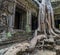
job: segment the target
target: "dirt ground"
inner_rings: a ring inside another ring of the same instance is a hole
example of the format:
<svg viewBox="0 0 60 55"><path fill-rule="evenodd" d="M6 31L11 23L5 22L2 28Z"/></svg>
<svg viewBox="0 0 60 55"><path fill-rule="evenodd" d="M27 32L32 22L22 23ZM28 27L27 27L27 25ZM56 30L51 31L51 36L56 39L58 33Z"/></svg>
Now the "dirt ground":
<svg viewBox="0 0 60 55"><path fill-rule="evenodd" d="M56 55L56 52L51 51L47 50L37 50L37 52L33 55Z"/></svg>

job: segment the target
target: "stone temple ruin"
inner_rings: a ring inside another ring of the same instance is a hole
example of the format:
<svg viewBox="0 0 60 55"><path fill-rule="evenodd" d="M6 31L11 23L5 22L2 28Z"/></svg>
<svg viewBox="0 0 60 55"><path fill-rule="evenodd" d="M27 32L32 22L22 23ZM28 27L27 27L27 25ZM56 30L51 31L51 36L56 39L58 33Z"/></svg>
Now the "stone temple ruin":
<svg viewBox="0 0 60 55"><path fill-rule="evenodd" d="M60 50L59 46L60 48L59 44L60 40L59 42L60 38L60 31L59 30L55 28L54 19L54 14L52 6L50 0L42 0L41 4L38 0L34 0L34 2L35 2L39 5L38 20L38 28L34 31L33 35L34 34L32 39L28 41L25 42L25 41L21 43L17 43L11 46L0 50L0 54L3 55L20 55L18 54L22 55L45 55L42 53L46 53L44 54L49 55L49 52L50 54L51 55L59 55ZM0 22L1 26L0 24L1 27L0 32L3 33L1 34L5 36L2 37L6 36L4 34L6 34L8 32L14 33L14 30L12 29L13 25L12 21L13 22L15 21L11 18L14 18L15 11L16 1L15 0L11 1L13 0L1 0L0 3L0 19L1 17ZM35 50L37 53L35 54ZM47 48L48 51L46 51ZM2 28L3 27L5 28ZM50 52L51 51L51 54Z"/></svg>

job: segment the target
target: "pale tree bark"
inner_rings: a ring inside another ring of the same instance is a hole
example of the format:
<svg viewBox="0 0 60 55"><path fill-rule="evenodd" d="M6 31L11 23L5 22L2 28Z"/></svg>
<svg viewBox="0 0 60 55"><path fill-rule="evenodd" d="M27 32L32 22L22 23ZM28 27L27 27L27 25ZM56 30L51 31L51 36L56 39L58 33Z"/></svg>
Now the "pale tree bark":
<svg viewBox="0 0 60 55"><path fill-rule="evenodd" d="M52 11L48 10L50 8L47 7L45 8L49 8L47 10L46 14L47 13L46 21L48 25L50 35L52 35L52 34L56 36L60 36L58 34L53 31L51 24L52 24L51 19L51 15L50 17L51 12Z"/></svg>
<svg viewBox="0 0 60 55"><path fill-rule="evenodd" d="M51 12L52 20L52 27L56 33L60 34L60 30L59 30L55 28L54 17L53 8L51 8Z"/></svg>
<svg viewBox="0 0 60 55"><path fill-rule="evenodd" d="M36 36L30 41L30 46L28 47L32 49L35 48L36 45L38 40L42 40L40 39L45 38L47 37L43 34Z"/></svg>

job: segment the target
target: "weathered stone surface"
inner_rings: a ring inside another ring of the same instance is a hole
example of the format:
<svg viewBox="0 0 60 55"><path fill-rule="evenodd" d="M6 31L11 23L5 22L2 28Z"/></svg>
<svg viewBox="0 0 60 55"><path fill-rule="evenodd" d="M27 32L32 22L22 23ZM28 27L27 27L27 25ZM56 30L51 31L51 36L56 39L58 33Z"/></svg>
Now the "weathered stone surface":
<svg viewBox="0 0 60 55"><path fill-rule="evenodd" d="M30 45L27 43L21 43L23 44L19 43L21 44L16 44L9 48L8 51L3 55L15 55L20 51L21 52L26 50L26 48L27 50Z"/></svg>

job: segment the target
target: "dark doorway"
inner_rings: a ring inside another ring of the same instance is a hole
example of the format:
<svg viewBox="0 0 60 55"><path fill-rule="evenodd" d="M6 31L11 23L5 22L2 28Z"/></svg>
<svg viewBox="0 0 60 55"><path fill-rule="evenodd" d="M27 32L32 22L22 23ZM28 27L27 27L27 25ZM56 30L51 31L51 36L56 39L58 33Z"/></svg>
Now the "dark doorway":
<svg viewBox="0 0 60 55"><path fill-rule="evenodd" d="M22 9L18 7L16 7L15 16L15 18L14 29L19 29L23 30L24 28L25 23L24 25L24 23L25 19L24 21L25 17L25 11Z"/></svg>
<svg viewBox="0 0 60 55"><path fill-rule="evenodd" d="M33 30L37 29L38 25L38 18L36 16L32 15L31 24L33 25L31 26L32 30Z"/></svg>
<svg viewBox="0 0 60 55"><path fill-rule="evenodd" d="M60 26L60 20L55 20L55 27L59 29L60 29L59 24Z"/></svg>
<svg viewBox="0 0 60 55"><path fill-rule="evenodd" d="M21 23L20 23L22 15L22 14L17 11L15 13L15 27L13 28L18 29L20 29L20 27L19 27Z"/></svg>

